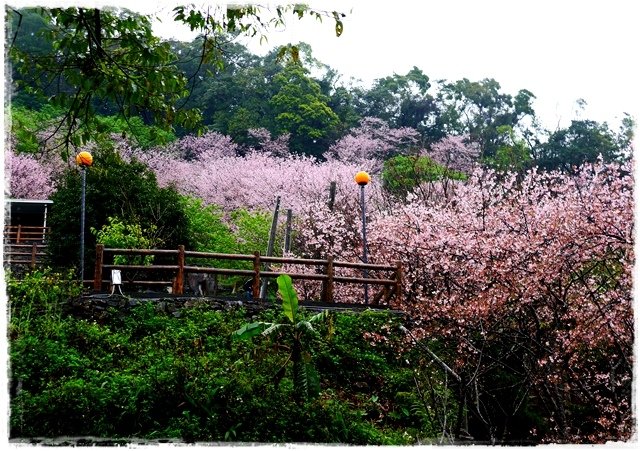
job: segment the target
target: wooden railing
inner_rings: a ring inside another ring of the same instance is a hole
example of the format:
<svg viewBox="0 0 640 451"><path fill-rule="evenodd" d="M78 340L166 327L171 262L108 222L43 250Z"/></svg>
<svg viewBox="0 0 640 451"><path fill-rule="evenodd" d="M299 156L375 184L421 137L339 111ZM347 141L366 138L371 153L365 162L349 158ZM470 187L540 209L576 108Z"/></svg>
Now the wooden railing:
<svg viewBox="0 0 640 451"><path fill-rule="evenodd" d="M5 243L10 244L39 243L44 243L48 234L49 228L42 226L7 225L4 229L4 233Z"/></svg>
<svg viewBox="0 0 640 451"><path fill-rule="evenodd" d="M48 227L38 226L12 225L6 225L4 229L4 244L3 261L5 265L29 265L32 269L41 263L46 255L46 241L49 229Z"/></svg>
<svg viewBox="0 0 640 451"><path fill-rule="evenodd" d="M14 265L28 265L32 268L35 268L43 260L46 255L46 245L34 243L32 244L9 244L4 247L3 259L5 264Z"/></svg>
<svg viewBox="0 0 640 451"><path fill-rule="evenodd" d="M160 285L171 286L173 294L180 295L184 294L184 281L186 273L197 273L245 276L252 279L251 292L253 299L259 299L261 278L275 278L284 273L262 267L273 264L283 264L307 267L319 267L323 270L315 273L285 272L293 279L322 281L322 290L321 301L330 303L334 301L334 293L335 283L371 285L382 287L373 297L370 304L388 303L390 299L400 293L402 278L402 268L400 263L393 265L369 264L337 261L330 257L325 260L261 256L258 251L252 255L212 253L186 251L182 245L176 250L122 249L106 248L102 245L97 245L94 281L94 291L101 292L104 284L111 284L110 280L103 279L106 270L119 270L123 272L167 272L173 276L154 281L142 280L132 280L128 282L133 285ZM161 257L172 256L175 260L175 264L165 265L156 264L144 265L116 264L106 264L106 257L115 255L132 256L148 256ZM195 266L187 264L187 258L243 261L252 263L252 269L235 269L204 266ZM363 277L351 277L336 275L335 268L352 268L363 273ZM392 274L384 277L385 272Z"/></svg>

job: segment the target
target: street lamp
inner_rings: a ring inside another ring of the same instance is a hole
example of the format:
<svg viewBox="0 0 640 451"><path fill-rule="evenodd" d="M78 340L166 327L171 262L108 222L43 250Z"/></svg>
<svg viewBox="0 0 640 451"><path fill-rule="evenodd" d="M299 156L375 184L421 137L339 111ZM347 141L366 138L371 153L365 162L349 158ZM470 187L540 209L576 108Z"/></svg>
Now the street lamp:
<svg viewBox="0 0 640 451"><path fill-rule="evenodd" d="M366 223L365 200L365 195L364 190L365 186L369 183L371 179L368 173L364 171L361 171L356 174L354 178L356 183L360 186L360 196L362 216L362 226L363 248L363 263L367 264L368 262L367 244L366 233ZM364 290L365 304L368 304L368 285L365 281ZM365 269L364 273L366 279L368 276L368 271Z"/></svg>
<svg viewBox="0 0 640 451"><path fill-rule="evenodd" d="M92 165L93 161L92 155L89 152L83 151L76 155L76 163L81 167L82 181L81 208L81 219L80 242L80 279L82 285L84 282L84 244L85 222L85 203L86 181L86 168Z"/></svg>

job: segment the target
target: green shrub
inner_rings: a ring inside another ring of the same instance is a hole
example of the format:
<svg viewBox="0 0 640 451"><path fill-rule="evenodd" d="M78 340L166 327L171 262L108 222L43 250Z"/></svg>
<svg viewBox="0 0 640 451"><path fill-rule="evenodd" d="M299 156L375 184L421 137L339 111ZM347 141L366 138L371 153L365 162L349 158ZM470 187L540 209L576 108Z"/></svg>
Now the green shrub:
<svg viewBox="0 0 640 451"><path fill-rule="evenodd" d="M422 183L427 182L433 182L447 178L454 180L465 180L467 177L464 173L453 170L438 164L426 156L408 156L400 155L389 159L384 162L383 172L382 176L384 188L391 193L398 196L403 197L412 191Z"/></svg>
<svg viewBox="0 0 640 451"><path fill-rule="evenodd" d="M81 285L73 279L73 272L68 271L64 273L55 272L49 268L28 271L24 276L19 279L12 277L11 272L7 273L6 287L10 310L9 335L14 336L30 333L36 327L47 333L56 328L61 317L63 303L71 298L77 297L81 292Z"/></svg>
<svg viewBox="0 0 640 451"><path fill-rule="evenodd" d="M190 250L204 252L251 255L258 250L262 255L266 254L271 223L271 214L261 211L249 211L245 209L240 209L227 213L215 205L205 205L201 199L185 196L180 201L187 220L187 228L188 240L191 244ZM218 259L190 258L188 263L199 266L240 269L253 269L252 262L248 261ZM218 276L218 283L223 286L236 287L245 281L247 277L237 276ZM276 256L282 247L281 239L277 239L274 247Z"/></svg>
<svg viewBox="0 0 640 451"><path fill-rule="evenodd" d="M38 135L62 116L62 110L47 104L39 110L16 106L11 107L11 133L16 137L16 153L38 153L41 149L41 144Z"/></svg>
<svg viewBox="0 0 640 451"><path fill-rule="evenodd" d="M138 147L145 149L155 146L166 144L176 139L176 137L172 132L163 130L156 126L145 124L141 117L130 117L126 120L120 116L96 116L96 122L97 132L108 135L115 134L126 137Z"/></svg>
<svg viewBox="0 0 640 451"><path fill-rule="evenodd" d="M229 226L224 217L224 213L221 208L215 205L205 205L201 199L187 196L181 196L181 204L187 219L187 229L192 248L191 250L203 252L224 253L233 253L237 252L236 240Z"/></svg>
<svg viewBox="0 0 640 451"><path fill-rule="evenodd" d="M157 228L154 224L150 225L148 229L143 230L139 224L127 224L118 218L108 217L108 224L106 224L99 230L93 227L90 228L91 233L96 236L97 243L102 244L107 248L128 249L152 249L161 247L161 243L156 236ZM128 257L123 255L114 255L114 264L150 265L153 261L154 255Z"/></svg>
<svg viewBox="0 0 640 451"><path fill-rule="evenodd" d="M104 148L94 154L94 165L86 169L86 192L85 269L92 268L95 260L96 237L90 233L91 229L101 230L103 226L108 226L110 217L116 217L125 224L135 224L143 230L154 230L154 243L162 243L162 247L176 249L179 244L189 247L186 218L180 204L180 196L174 188L160 188L153 172L139 162L125 162L111 150ZM63 267L69 267L79 262L79 228L81 208L81 175L75 167L66 172L56 190L51 197L53 203L48 220L51 230L48 240L48 252L53 264Z"/></svg>
<svg viewBox="0 0 640 451"><path fill-rule="evenodd" d="M115 312L101 323L60 315L48 320L57 326L44 328L45 321L33 323L26 333L12 335L10 343L11 375L11 396L10 437L33 437L86 436L115 438L138 437L144 439L175 438L186 442L338 443L368 445L411 444L425 427L423 418L412 413L411 406L414 401L412 373L398 357L396 326L399 320L391 314L372 313L331 315L334 324L313 323L320 333L305 338L306 358L318 368L318 394L296 402L297 385L290 369L278 380L277 376L287 352L279 340L233 340L231 334L247 322L247 313L241 309L215 311L205 306L182 309L179 318L159 311L153 301L141 303L125 314ZM274 323L282 319L282 309L272 309L253 316L252 320ZM389 340L372 341L370 333L384 334ZM308 315L300 310L298 322L304 322ZM396 415L404 407L408 415Z"/></svg>

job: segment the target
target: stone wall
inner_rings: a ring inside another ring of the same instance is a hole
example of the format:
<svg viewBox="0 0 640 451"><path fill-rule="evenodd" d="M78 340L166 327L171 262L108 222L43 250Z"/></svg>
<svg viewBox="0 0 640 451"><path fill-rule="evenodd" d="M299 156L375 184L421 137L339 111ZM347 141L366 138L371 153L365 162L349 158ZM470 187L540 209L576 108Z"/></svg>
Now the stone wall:
<svg viewBox="0 0 640 451"><path fill-rule="evenodd" d="M280 301L269 301L249 299L243 299L237 296L217 297L174 296L168 295L139 293L131 296L100 294L86 295L69 301L64 311L76 317L93 320L100 322L105 321L113 315L125 315L131 308L144 303L151 303L160 312L165 312L177 318L181 317L181 310L185 308L200 307L205 306L214 310L228 310L236 308L242 308L246 310L248 319L253 317L259 312L275 306L279 311L281 308ZM318 311L328 309L333 311L348 312L360 312L367 310L385 311L406 317L402 312L383 307L367 306L362 304L326 303L302 301L300 307L307 310ZM405 322L410 322L410 318L404 318Z"/></svg>
<svg viewBox="0 0 640 451"><path fill-rule="evenodd" d="M237 297L223 298L185 297L157 296L153 297L112 295L100 294L83 296L70 300L65 308L66 312L76 317L99 321L104 320L114 314L122 315L127 313L131 308L144 303L152 303L158 312L165 312L177 318L181 317L181 310L185 308L200 307L205 306L214 310L228 310L236 308L244 308L249 316L273 306L272 302L266 301L243 300Z"/></svg>

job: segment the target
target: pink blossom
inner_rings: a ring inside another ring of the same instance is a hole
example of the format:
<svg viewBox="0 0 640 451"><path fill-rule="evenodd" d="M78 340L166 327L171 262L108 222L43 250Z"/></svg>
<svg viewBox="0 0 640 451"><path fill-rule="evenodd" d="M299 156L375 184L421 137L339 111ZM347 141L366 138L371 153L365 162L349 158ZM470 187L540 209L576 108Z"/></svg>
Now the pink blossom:
<svg viewBox="0 0 640 451"><path fill-rule="evenodd" d="M54 190L54 168L50 165L45 164L34 156L28 155L16 155L10 148L5 151L5 174L6 180L5 191L7 195L13 198L24 199L47 199Z"/></svg>
<svg viewBox="0 0 640 451"><path fill-rule="evenodd" d="M450 135L431 145L426 151L426 155L436 162L450 169L470 174L478 164L480 156L480 147L475 143L469 141L467 137Z"/></svg>
<svg viewBox="0 0 640 451"><path fill-rule="evenodd" d="M406 127L396 129L390 128L385 121L375 118L367 117L362 120L359 127L353 130L330 147L328 151L323 155L327 160L336 160L358 164L367 164L371 167L371 161L377 162L379 166L382 160L399 153L405 153L418 143L419 133L414 129Z"/></svg>

